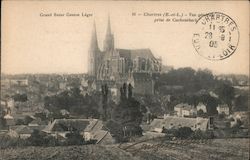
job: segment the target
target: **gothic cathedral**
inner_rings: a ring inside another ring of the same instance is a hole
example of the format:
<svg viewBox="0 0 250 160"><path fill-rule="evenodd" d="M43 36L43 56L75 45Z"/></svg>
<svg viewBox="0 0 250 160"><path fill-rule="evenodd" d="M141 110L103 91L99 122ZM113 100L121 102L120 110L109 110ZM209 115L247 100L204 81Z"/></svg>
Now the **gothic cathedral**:
<svg viewBox="0 0 250 160"><path fill-rule="evenodd" d="M96 85L100 85L104 83L109 84L113 87L120 85L124 83L131 83L135 89L134 92L140 94L154 94L154 75L161 72L161 64L162 66L161 58L155 58L150 49L123 49L115 48L114 41L114 36L111 30L110 18L108 18L108 24L106 34L103 45L103 50L99 49L96 31L96 27L94 23L89 51L88 75L92 77L95 81Z"/></svg>

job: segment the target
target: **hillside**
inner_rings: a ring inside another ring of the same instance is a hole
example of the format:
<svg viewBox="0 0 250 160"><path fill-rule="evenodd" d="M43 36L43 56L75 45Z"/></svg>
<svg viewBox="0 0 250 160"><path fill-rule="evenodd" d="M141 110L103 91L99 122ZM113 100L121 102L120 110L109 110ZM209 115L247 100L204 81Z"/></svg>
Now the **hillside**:
<svg viewBox="0 0 250 160"><path fill-rule="evenodd" d="M135 160L135 159L131 154L120 149L112 146L90 145L86 145L84 146L76 146L54 147L30 147L11 149L0 150L0 160ZM138 160L138 158L137 157L136 160Z"/></svg>
<svg viewBox="0 0 250 160"><path fill-rule="evenodd" d="M71 146L57 147L27 147L12 149L4 149L0 150L0 160L37 160L35 159L44 160L111 160L176 160L180 160L184 159L189 160L201 160L199 159L208 160L214 159L217 160L249 160L249 139L243 138L245 139L218 139L201 141L199 140L185 140L169 141L158 139L148 141L141 143L126 143L118 146L120 147L119 149L117 145L108 145L104 146L100 145Z"/></svg>

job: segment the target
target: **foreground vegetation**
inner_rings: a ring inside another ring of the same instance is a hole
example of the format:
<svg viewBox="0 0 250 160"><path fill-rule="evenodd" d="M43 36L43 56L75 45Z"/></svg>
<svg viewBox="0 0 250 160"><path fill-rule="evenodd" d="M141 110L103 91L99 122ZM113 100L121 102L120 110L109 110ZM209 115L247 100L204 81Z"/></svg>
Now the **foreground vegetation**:
<svg viewBox="0 0 250 160"><path fill-rule="evenodd" d="M181 159L190 160L212 160L249 160L249 139L218 139L202 141L200 140L177 140L173 141L158 139L141 143L136 144L138 145L133 145L133 143L127 143L120 145L95 145L73 146L47 147L26 147L11 149L4 149L0 150L0 160L10 160L33 159L46 160L50 159L57 160L66 160L70 159L79 160L83 159L100 160L171 160L177 160ZM128 148L129 145L133 147Z"/></svg>

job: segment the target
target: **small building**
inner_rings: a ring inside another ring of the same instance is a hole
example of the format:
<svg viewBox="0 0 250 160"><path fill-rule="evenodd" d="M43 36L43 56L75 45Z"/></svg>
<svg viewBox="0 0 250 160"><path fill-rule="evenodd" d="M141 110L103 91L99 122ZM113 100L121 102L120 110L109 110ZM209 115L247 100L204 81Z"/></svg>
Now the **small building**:
<svg viewBox="0 0 250 160"><path fill-rule="evenodd" d="M177 116L180 117L186 117L195 116L197 113L197 111L195 107L185 103L179 103L181 104L177 104L174 108L174 110Z"/></svg>
<svg viewBox="0 0 250 160"><path fill-rule="evenodd" d="M183 104L179 104L175 106L174 105L174 110L177 116L180 117L182 116L182 112Z"/></svg>
<svg viewBox="0 0 250 160"><path fill-rule="evenodd" d="M230 114L228 105L226 104L221 104L219 105L218 105L216 109L217 109L218 113L219 114L223 114L224 112L225 115L229 115Z"/></svg>
<svg viewBox="0 0 250 160"><path fill-rule="evenodd" d="M202 110L204 112L202 113L207 113L207 110L206 105L204 105L201 101L196 107L197 111Z"/></svg>

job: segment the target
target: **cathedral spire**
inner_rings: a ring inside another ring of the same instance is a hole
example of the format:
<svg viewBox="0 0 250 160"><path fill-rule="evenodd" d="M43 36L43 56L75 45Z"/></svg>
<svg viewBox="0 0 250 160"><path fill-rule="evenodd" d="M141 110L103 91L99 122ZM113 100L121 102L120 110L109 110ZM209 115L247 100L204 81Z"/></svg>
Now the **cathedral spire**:
<svg viewBox="0 0 250 160"><path fill-rule="evenodd" d="M108 22L106 34L106 37L111 36L112 36L111 31L110 17L109 15L108 18Z"/></svg>
<svg viewBox="0 0 250 160"><path fill-rule="evenodd" d="M97 36L96 31L96 25L94 20L93 26L92 35L91 39L90 50L95 51L99 49L98 46Z"/></svg>
<svg viewBox="0 0 250 160"><path fill-rule="evenodd" d="M89 75L94 76L96 75L98 63L99 53L98 43L97 38L96 29L95 20L93 24L93 29L91 39L89 51L88 71Z"/></svg>
<svg viewBox="0 0 250 160"><path fill-rule="evenodd" d="M110 51L114 49L114 37L112 33L111 34L111 29L110 16L108 16L108 23L107 27L106 36L104 42L104 51Z"/></svg>

